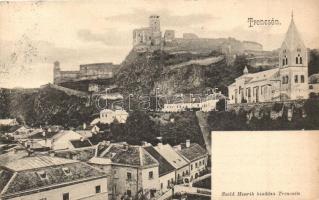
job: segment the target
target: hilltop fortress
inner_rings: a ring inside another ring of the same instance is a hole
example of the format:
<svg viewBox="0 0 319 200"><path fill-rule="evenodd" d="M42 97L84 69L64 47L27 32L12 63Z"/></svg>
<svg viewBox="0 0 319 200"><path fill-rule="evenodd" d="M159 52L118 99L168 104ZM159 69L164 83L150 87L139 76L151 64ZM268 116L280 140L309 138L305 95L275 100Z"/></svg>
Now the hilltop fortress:
<svg viewBox="0 0 319 200"><path fill-rule="evenodd" d="M199 38L196 34L192 33L183 33L183 37L179 38L175 37L175 30L165 30L163 37L160 24L160 16L156 15L151 15L149 18L149 26L133 30L133 49L138 52L152 51L161 49L167 51L207 51L218 50L226 54L235 54L239 52L250 51L262 51L263 47L262 45L256 42L248 41L239 41L233 38L219 38L215 39L211 38Z"/></svg>
<svg viewBox="0 0 319 200"><path fill-rule="evenodd" d="M111 81L119 67L119 66L112 63L100 63L86 64L80 65L79 70L65 71L60 70L60 62L54 62L53 77L54 84L63 86L74 89L78 89L84 91L98 91L101 84L102 83L109 85Z"/></svg>

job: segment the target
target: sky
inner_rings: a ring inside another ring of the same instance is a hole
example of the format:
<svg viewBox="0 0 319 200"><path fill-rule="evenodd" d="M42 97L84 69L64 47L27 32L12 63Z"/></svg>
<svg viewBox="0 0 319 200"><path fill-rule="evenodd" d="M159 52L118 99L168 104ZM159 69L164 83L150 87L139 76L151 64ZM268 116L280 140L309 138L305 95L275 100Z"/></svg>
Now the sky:
<svg viewBox="0 0 319 200"><path fill-rule="evenodd" d="M103 62L121 63L132 47L132 29L148 26L148 16L152 14L160 15L162 33L167 29L174 29L177 37L181 37L184 32L194 33L201 37L210 38L218 38L233 37L239 40L249 40L261 43L266 51L279 48L289 25L293 10L295 23L307 48L319 48L319 12L319 2L315 0L302 1L298 0L264 0L260 1L254 0L178 0L174 1L166 0L119 0L97 1L72 0L68 1L28 1L0 2L0 87L38 87L53 80L53 61L60 61L62 70L77 70L80 64ZM248 18L261 19L278 19L281 25L249 27Z"/></svg>

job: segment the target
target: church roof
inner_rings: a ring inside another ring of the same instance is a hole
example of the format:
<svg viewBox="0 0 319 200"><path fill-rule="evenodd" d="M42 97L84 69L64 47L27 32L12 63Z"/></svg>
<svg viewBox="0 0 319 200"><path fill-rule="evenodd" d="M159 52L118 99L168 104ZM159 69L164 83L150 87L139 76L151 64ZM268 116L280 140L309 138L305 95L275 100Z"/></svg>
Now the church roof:
<svg viewBox="0 0 319 200"><path fill-rule="evenodd" d="M254 73L252 79L248 82L252 83L253 82L257 82L269 80L274 79L277 77L278 77L279 72L278 68L273 68L275 69L272 69L260 72Z"/></svg>
<svg viewBox="0 0 319 200"><path fill-rule="evenodd" d="M293 16L292 14L292 18L287 32L286 33L285 38L282 44L282 45L286 45L287 49L290 50L294 50L301 47L305 47L305 46L301 38L296 26L294 22Z"/></svg>

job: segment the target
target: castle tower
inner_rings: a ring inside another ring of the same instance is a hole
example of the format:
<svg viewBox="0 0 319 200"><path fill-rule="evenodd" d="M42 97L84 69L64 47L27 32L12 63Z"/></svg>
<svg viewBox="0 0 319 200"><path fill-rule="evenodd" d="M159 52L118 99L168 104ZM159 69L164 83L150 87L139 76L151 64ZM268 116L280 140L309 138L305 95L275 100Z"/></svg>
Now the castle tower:
<svg viewBox="0 0 319 200"><path fill-rule="evenodd" d="M160 31L160 16L156 15L151 15L149 18L149 26L152 30L153 31Z"/></svg>
<svg viewBox="0 0 319 200"><path fill-rule="evenodd" d="M61 76L60 64L59 61L55 61L54 63L53 76L53 80L54 84L55 84L59 83Z"/></svg>
<svg viewBox="0 0 319 200"><path fill-rule="evenodd" d="M151 41L151 46L159 46L161 45L162 33L161 35L160 24L160 16L156 15L151 15L149 18L149 26L152 32Z"/></svg>
<svg viewBox="0 0 319 200"><path fill-rule="evenodd" d="M287 32L284 40L279 51L279 67L281 82L281 100L285 100L290 99L290 100L299 99L308 99L308 68L307 49L302 40L295 24L294 19L292 13L291 21Z"/></svg>

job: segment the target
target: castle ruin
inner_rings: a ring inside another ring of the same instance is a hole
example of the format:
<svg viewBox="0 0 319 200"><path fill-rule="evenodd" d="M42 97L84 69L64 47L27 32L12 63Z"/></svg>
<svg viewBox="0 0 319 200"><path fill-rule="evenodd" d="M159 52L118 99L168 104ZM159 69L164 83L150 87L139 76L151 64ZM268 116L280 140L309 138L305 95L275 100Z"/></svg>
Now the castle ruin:
<svg viewBox="0 0 319 200"><path fill-rule="evenodd" d="M262 51L263 47L262 45L256 42L248 41L239 41L232 38L199 38L196 34L192 33L183 33L183 37L179 38L175 37L175 30L165 30L163 38L160 25L160 16L156 15L151 15L149 18L149 26L133 30L133 49L138 52L152 51L161 49L167 51L208 51L217 50L222 52L226 54L235 54L239 52L248 51ZM227 51L224 50L227 49Z"/></svg>

